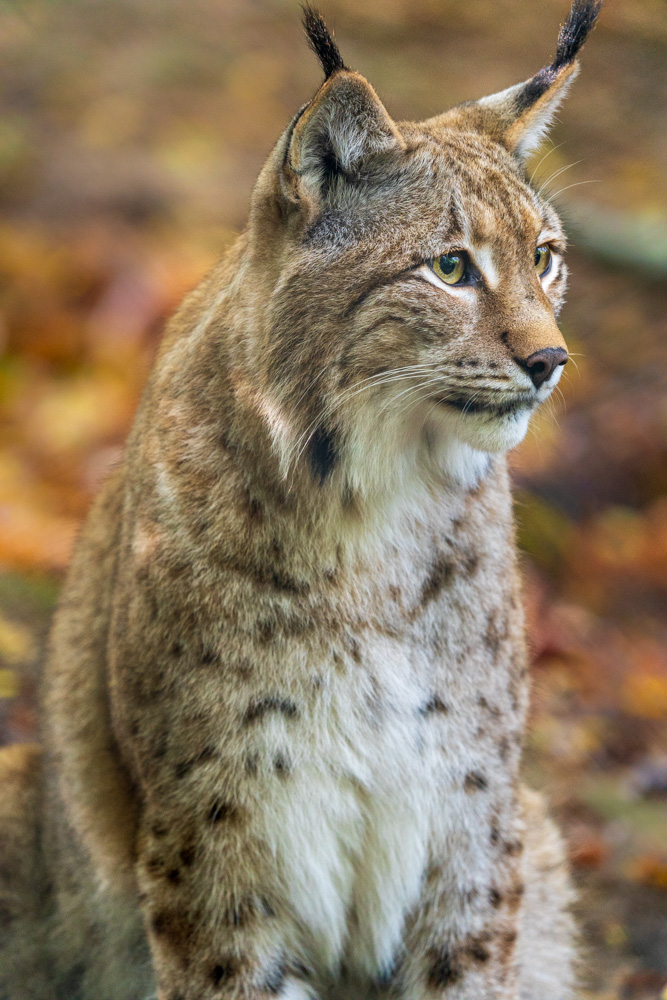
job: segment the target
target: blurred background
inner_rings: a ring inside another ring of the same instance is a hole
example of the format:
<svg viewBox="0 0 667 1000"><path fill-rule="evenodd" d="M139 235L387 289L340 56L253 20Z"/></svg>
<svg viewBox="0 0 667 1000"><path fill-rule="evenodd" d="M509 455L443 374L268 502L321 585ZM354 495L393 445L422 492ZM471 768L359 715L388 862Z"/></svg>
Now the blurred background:
<svg viewBox="0 0 667 1000"><path fill-rule="evenodd" d="M36 723L36 689L48 626L75 533L103 476L120 451L166 318L244 225L253 181L275 138L321 82L318 67L301 36L299 6L291 0L0 0L0 29L0 742L32 739ZM561 324L574 357L561 381L562 393L513 458L535 680L532 727L525 760L529 779L547 790L567 837L580 899L589 999L657 1000L667 985L667 343L664 283L667 267L666 117L665 82L667 23L664 0L610 0L583 54L583 71L532 168L562 211L572 239L570 293ZM422 118L522 80L550 61L569 0L367 0L322 0L321 6L348 63L369 77L395 118Z"/></svg>

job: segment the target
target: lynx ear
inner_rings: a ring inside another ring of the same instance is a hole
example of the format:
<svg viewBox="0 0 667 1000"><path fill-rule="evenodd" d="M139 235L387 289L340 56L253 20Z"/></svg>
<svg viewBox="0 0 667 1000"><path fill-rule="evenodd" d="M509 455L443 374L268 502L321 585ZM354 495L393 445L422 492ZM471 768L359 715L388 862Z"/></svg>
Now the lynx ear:
<svg viewBox="0 0 667 1000"><path fill-rule="evenodd" d="M526 160L537 147L549 128L559 107L579 69L576 56L596 22L603 0L574 0L567 21L561 26L556 55L552 63L524 82L471 104L454 110L477 116L476 126L491 133L522 161Z"/></svg>
<svg viewBox="0 0 667 1000"><path fill-rule="evenodd" d="M283 190L292 200L310 199L321 200L351 179L365 160L394 148L404 148L404 141L372 87L363 77L347 68L321 17L309 8L304 8L304 24L311 46L317 54L325 72L326 80L313 100L304 108L294 123L285 158L283 174Z"/></svg>

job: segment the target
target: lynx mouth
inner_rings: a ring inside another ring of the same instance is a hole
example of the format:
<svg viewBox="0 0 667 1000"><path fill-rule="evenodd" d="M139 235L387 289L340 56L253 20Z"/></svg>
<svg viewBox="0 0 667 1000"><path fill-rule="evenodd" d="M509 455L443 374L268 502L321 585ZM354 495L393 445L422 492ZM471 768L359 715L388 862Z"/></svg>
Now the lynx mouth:
<svg viewBox="0 0 667 1000"><path fill-rule="evenodd" d="M517 414L528 409L533 409L537 402L533 396L528 394L521 394L510 400L499 403L491 403L478 399L473 396L448 396L444 398L438 397L436 401L443 406L452 408L464 414L482 414L494 417L500 417Z"/></svg>

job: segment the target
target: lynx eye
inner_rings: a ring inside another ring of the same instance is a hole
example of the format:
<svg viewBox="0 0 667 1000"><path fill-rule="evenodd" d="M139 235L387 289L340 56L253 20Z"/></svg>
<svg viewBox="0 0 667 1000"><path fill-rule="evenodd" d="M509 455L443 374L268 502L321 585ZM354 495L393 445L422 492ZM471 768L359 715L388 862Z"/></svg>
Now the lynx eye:
<svg viewBox="0 0 667 1000"><path fill-rule="evenodd" d="M430 266L434 273L444 282L449 285L453 285L460 284L466 276L467 266L467 259L462 253L453 253L451 254L443 254L435 258L430 262Z"/></svg>
<svg viewBox="0 0 667 1000"><path fill-rule="evenodd" d="M546 274L550 269L552 262L552 251L548 244L537 246L535 253L534 262L537 273L540 277Z"/></svg>

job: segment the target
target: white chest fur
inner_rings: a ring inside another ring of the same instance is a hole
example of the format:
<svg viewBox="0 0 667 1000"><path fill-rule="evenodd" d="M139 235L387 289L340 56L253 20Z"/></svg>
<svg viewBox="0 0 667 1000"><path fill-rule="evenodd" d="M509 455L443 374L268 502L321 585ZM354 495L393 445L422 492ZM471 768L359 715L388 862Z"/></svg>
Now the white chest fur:
<svg viewBox="0 0 667 1000"><path fill-rule="evenodd" d="M432 771L420 709L426 696L406 649L380 642L364 652L378 669L334 680L316 715L309 722L309 742L302 748L291 780L267 806L267 829L286 890L310 959L326 974L335 974L342 964L354 976L369 983L387 971L395 957L407 914L417 901L425 867L431 823Z"/></svg>

